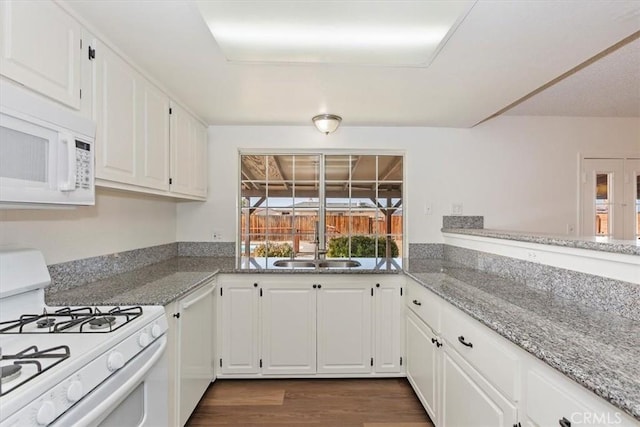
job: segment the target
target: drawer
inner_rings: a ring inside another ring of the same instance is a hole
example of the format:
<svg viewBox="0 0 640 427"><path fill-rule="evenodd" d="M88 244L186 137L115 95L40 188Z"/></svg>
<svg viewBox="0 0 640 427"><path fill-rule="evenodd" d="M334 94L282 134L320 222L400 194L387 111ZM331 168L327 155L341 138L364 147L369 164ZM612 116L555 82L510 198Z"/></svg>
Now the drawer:
<svg viewBox="0 0 640 427"><path fill-rule="evenodd" d="M442 311L442 329L441 336L447 341L446 345L453 348L460 354L490 382L501 391L504 395L513 400L519 400L519 379L520 361L516 353L511 348L512 344L504 341L504 339L471 317L447 303Z"/></svg>
<svg viewBox="0 0 640 427"><path fill-rule="evenodd" d="M556 382L535 372L531 371L527 374L526 408L527 418L533 425L540 426L560 426L560 420L565 419L572 424L577 423L576 415L590 414L594 411L589 410L581 403L574 399L573 395L562 389Z"/></svg>
<svg viewBox="0 0 640 427"><path fill-rule="evenodd" d="M410 309L416 313L421 320L422 320L436 333L440 332L441 324L441 312L444 301L432 292L413 280L409 278L407 288L407 304Z"/></svg>

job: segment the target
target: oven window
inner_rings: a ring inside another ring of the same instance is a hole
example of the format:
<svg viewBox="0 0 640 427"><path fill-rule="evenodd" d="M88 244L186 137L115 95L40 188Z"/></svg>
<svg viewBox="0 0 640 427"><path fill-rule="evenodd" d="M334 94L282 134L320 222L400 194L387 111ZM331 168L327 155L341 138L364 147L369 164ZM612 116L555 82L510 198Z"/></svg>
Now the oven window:
<svg viewBox="0 0 640 427"><path fill-rule="evenodd" d="M127 396L119 406L115 408L103 422L98 425L101 427L112 427L133 426L138 426L142 423L145 409L144 402L145 383L143 382L130 394Z"/></svg>

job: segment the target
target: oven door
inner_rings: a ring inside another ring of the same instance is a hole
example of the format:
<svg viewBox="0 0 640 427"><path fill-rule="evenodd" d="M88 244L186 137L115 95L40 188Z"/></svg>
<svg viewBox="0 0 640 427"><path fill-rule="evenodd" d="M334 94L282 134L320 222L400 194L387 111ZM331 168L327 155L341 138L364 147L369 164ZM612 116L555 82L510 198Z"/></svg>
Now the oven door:
<svg viewBox="0 0 640 427"><path fill-rule="evenodd" d="M93 426L108 427L112 426L123 427L160 427L168 425L168 371L166 351L167 337L163 335L138 355L54 421L50 426L63 427L74 425L74 427Z"/></svg>

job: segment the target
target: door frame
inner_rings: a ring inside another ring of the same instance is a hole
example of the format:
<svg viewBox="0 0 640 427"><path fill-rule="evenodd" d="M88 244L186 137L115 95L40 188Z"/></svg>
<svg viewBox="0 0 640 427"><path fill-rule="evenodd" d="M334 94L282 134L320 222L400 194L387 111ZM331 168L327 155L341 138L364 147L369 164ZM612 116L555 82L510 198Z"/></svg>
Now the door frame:
<svg viewBox="0 0 640 427"><path fill-rule="evenodd" d="M582 222L583 218L582 205L583 199L582 190L583 174L582 170L585 159L620 159L624 160L631 159L640 159L640 151L634 153L630 152L578 152L577 159L577 167L576 186L577 190L576 209L576 224L574 232L569 234L577 236L582 236Z"/></svg>

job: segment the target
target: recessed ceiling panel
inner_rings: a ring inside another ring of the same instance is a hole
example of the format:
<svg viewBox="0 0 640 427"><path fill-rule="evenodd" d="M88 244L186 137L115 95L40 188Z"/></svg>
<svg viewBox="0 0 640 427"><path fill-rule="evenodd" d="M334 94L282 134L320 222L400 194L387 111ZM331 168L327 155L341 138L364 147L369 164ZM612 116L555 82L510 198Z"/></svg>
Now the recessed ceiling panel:
<svg viewBox="0 0 640 427"><path fill-rule="evenodd" d="M282 1L203 1L197 1L198 7L225 57L231 62L320 63L357 64L391 66L427 66L476 1Z"/></svg>

